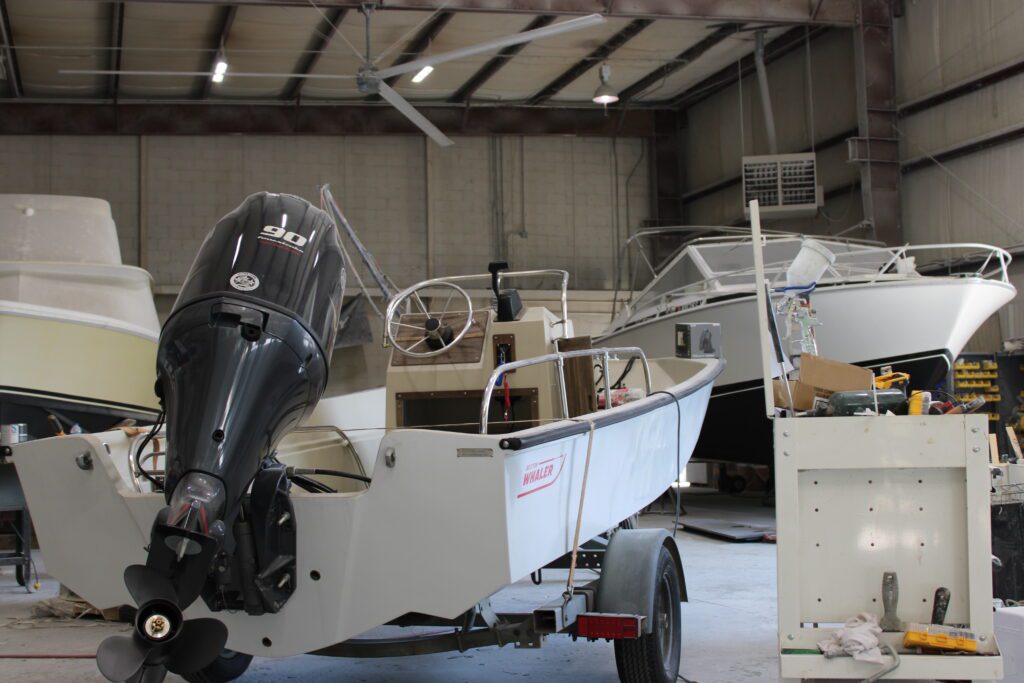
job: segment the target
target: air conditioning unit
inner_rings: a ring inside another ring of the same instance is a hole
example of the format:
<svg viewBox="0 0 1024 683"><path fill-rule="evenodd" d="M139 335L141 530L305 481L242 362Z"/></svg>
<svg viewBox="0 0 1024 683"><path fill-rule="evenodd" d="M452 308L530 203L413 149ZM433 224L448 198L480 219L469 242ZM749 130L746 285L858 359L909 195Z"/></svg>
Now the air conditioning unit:
<svg viewBox="0 0 1024 683"><path fill-rule="evenodd" d="M742 157L743 198L744 214L749 219L749 202L757 198L761 216L766 219L802 218L815 216L823 203L823 189L817 184L815 155L810 153L752 156Z"/></svg>

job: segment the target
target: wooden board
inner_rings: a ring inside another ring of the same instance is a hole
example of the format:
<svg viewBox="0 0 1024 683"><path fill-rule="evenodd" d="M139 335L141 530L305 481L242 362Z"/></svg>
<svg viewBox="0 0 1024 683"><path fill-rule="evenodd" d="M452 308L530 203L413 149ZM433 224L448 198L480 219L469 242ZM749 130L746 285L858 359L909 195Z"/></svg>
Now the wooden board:
<svg viewBox="0 0 1024 683"><path fill-rule="evenodd" d="M424 358L409 357L393 349L391 363L392 367L417 366L460 363L475 363L480 361L483 352L484 338L489 311L478 311L473 314L474 322L462 340L446 352L435 356ZM426 336L423 327L427 317L424 313L401 315L400 322L404 325L412 325L416 327L399 327L396 336L396 342L407 348ZM444 322L452 327L456 336L466 322L466 312L454 312L446 315ZM413 350L417 352L430 350L425 341Z"/></svg>
<svg viewBox="0 0 1024 683"><path fill-rule="evenodd" d="M1016 433L1012 427L1006 426L1006 431L1009 443L1016 458L1016 462L1024 462L1024 456L1022 456L1022 452Z"/></svg>
<svg viewBox="0 0 1024 683"><path fill-rule="evenodd" d="M566 359L565 363L565 375L566 393L570 418L597 412L597 395L594 374L594 359L590 357ZM571 351L591 349L592 345L591 337L587 336L572 337L557 340L557 347L559 351Z"/></svg>

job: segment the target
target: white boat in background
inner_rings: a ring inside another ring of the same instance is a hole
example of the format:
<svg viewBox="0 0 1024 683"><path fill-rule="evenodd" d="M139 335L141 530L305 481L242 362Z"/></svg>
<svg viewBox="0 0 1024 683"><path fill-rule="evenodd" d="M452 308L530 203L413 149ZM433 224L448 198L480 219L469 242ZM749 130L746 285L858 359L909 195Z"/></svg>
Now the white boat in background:
<svg viewBox="0 0 1024 683"><path fill-rule="evenodd" d="M822 324L814 330L822 356L871 368L887 366L910 373L913 388L932 388L946 376L954 359L985 320L1016 296L1006 271L1013 257L1005 250L984 244L953 244L889 247L873 242L814 236L814 240L836 255L835 262L817 283L810 300ZM637 250L653 279L617 310L607 332L597 338L599 344L639 346L652 357L672 353L672 330L677 323L712 322L722 326L723 353L730 363L716 383L703 432L694 457L709 460L768 464L771 459L770 423L763 418L761 369L756 325L753 265L749 232L726 228L711 228L717 232L730 234L690 239L658 268L643 250ZM801 248L803 237L792 233L767 234L764 248L766 273L775 289L784 284L786 271ZM638 232L627 245L680 232L695 233L693 228L667 228ZM917 269L916 261L937 258L947 265Z"/></svg>
<svg viewBox="0 0 1024 683"><path fill-rule="evenodd" d="M153 388L159 324L152 295L151 276L144 270L122 264L116 229L108 202L93 198L43 195L0 195L0 237L4 245L0 263L0 423L26 423L31 437L52 435L46 416L54 412L89 431L102 431L124 418L151 420L159 410Z"/></svg>

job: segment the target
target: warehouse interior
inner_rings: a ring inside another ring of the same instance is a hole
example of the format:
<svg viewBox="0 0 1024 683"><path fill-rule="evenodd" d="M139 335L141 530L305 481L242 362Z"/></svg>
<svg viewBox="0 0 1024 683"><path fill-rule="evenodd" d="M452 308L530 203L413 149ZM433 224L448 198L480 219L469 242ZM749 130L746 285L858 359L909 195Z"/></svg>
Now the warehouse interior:
<svg viewBox="0 0 1024 683"><path fill-rule="evenodd" d="M509 681L524 676L628 683L925 680L1024 681L1024 407L1024 260L1024 191L1024 3L1020 0L374 0L0 0L0 308L0 679L15 681Z"/></svg>

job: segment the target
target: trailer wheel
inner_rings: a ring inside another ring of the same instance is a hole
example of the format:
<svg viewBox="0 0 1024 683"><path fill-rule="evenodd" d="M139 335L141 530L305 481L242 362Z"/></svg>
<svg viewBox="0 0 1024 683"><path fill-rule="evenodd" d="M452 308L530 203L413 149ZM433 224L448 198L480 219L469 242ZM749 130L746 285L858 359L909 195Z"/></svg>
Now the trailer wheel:
<svg viewBox="0 0 1024 683"><path fill-rule="evenodd" d="M190 683L226 683L240 677L248 668L254 656L225 649L214 662L198 672L183 675L184 679Z"/></svg>
<svg viewBox="0 0 1024 683"><path fill-rule="evenodd" d="M681 657L681 583L676 564L669 550L662 545L658 558L653 613L652 632L634 640L616 640L614 647L619 678L622 683L673 683L677 681Z"/></svg>

